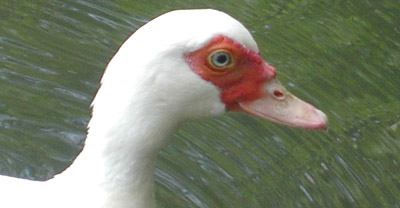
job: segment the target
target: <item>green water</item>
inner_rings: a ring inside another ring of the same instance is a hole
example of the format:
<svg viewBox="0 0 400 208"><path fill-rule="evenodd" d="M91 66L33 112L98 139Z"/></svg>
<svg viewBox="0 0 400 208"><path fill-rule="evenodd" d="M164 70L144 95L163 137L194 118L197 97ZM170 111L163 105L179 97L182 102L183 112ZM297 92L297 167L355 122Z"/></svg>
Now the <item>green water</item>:
<svg viewBox="0 0 400 208"><path fill-rule="evenodd" d="M328 3L304 1L260 0L234 1L151 1L0 1L0 174L40 180L48 179L67 166L81 149L90 113L89 106L105 66L120 45L133 31L153 17L171 9L212 7L226 12L239 20L252 32L262 51L263 57L278 69L278 78L295 94L326 112L331 123L327 131L309 131L281 126L245 115L230 113L221 117L186 123L160 154L156 176L156 197L160 207L328 207L400 207L400 6L397 0L369 1L332 1Z"/></svg>

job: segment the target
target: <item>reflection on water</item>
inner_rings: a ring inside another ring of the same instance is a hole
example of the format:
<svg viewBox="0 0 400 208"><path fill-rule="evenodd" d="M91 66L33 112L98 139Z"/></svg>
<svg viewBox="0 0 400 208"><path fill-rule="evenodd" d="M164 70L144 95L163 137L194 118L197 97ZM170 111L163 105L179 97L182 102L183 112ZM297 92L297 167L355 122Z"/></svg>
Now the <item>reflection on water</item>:
<svg viewBox="0 0 400 208"><path fill-rule="evenodd" d="M329 130L316 132L284 127L244 115L232 114L217 118L191 122L184 125L161 153L158 164L156 196L161 207L400 207L399 129L400 121L399 76L400 56L400 5L395 1L342 1L330 3L315 3L300 1L253 1L216 4L208 0L197 3L170 1L166 4L136 1L115 1L108 3L81 1L19 2L1 1L0 9L0 173L43 181L66 167L81 148L90 114L89 105L106 64L118 47L137 27L156 15L173 8L211 7L226 11L243 22L252 32L259 44L264 57L279 70L278 77L288 86L289 90L327 112L331 122Z"/></svg>

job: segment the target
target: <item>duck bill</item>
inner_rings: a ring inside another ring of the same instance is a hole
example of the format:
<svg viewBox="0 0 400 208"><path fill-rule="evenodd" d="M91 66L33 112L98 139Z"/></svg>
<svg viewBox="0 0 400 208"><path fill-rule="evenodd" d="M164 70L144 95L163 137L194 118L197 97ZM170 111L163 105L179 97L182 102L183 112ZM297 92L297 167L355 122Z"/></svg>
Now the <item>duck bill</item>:
<svg viewBox="0 0 400 208"><path fill-rule="evenodd" d="M327 117L324 113L313 106L301 100L290 93L282 86L278 80L274 79L268 82L267 82L264 88L265 91L263 97L257 100L253 101L240 102L239 105L241 110L268 120L285 125L305 128L308 129L322 129L326 128L328 122Z"/></svg>

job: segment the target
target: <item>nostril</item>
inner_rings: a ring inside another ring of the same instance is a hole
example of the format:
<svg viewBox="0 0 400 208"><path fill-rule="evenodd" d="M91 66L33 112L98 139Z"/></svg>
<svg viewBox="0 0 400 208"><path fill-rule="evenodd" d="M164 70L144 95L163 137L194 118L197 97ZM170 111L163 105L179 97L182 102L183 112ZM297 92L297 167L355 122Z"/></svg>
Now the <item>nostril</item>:
<svg viewBox="0 0 400 208"><path fill-rule="evenodd" d="M278 90L274 90L273 93L274 97L279 100L285 99L285 96L283 92Z"/></svg>
<svg viewBox="0 0 400 208"><path fill-rule="evenodd" d="M280 97L283 96L283 93L277 90L276 90L273 92L276 97Z"/></svg>

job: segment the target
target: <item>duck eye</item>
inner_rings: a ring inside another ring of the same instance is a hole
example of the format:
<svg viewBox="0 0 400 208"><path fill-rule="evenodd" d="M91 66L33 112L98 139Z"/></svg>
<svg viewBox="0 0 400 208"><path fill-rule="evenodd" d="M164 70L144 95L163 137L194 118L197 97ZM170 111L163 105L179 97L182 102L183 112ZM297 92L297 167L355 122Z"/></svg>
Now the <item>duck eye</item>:
<svg viewBox="0 0 400 208"><path fill-rule="evenodd" d="M217 50L210 54L209 58L209 62L213 67L221 69L229 67L232 63L232 59L231 55L228 51L224 50Z"/></svg>

